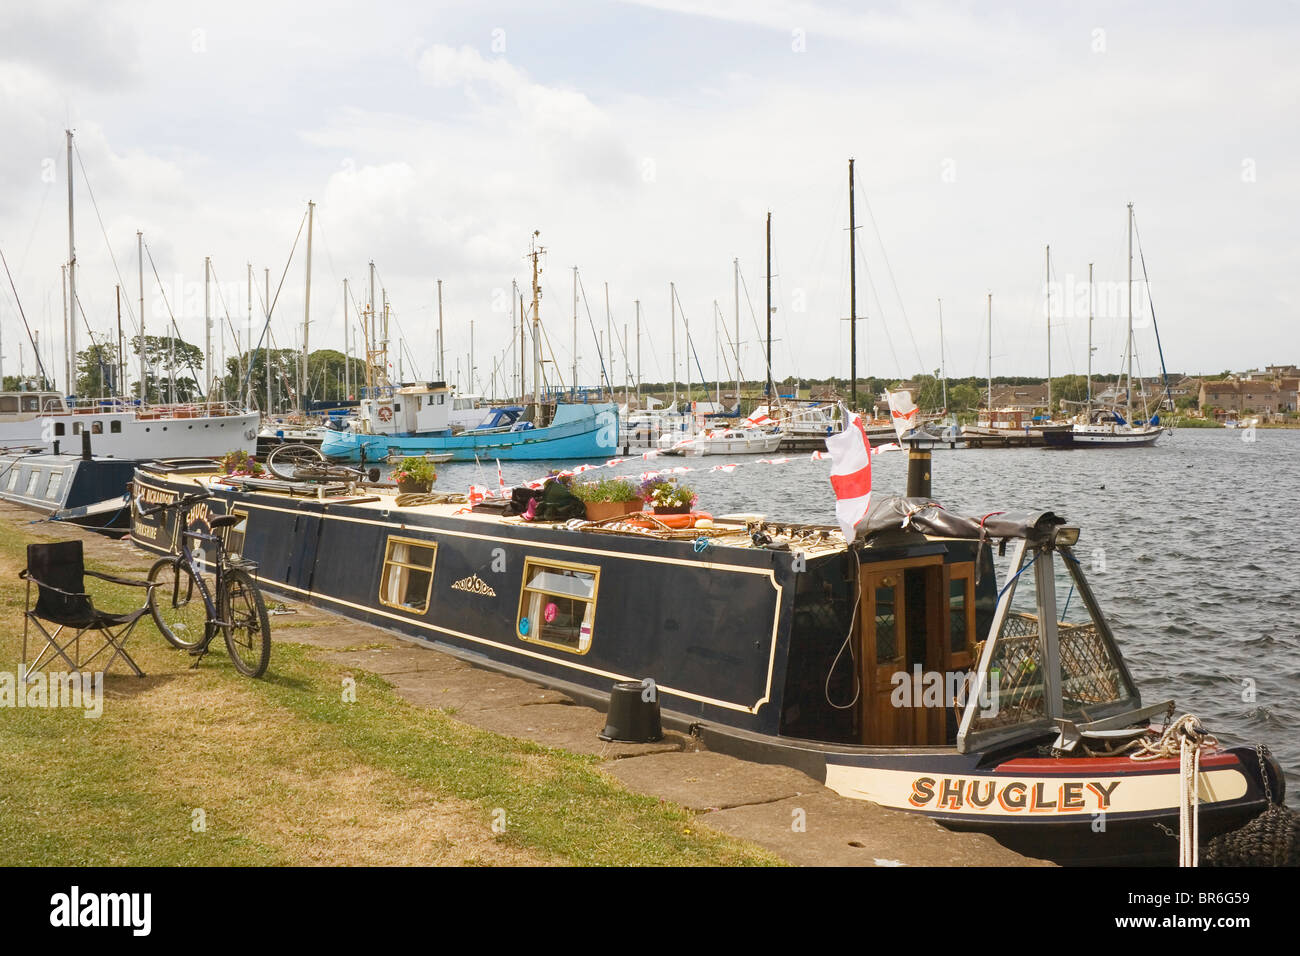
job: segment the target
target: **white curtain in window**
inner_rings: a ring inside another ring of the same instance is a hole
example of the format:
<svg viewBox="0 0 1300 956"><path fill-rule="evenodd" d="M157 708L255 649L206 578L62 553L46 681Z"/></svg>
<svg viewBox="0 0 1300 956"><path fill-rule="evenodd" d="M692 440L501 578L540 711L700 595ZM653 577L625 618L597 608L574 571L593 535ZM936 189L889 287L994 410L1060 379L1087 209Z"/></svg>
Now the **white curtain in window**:
<svg viewBox="0 0 1300 956"><path fill-rule="evenodd" d="M386 599L388 603L395 605L402 605L405 594L408 572L407 568L391 564L388 567L388 585ZM390 561L409 563L409 545L399 542L391 546Z"/></svg>

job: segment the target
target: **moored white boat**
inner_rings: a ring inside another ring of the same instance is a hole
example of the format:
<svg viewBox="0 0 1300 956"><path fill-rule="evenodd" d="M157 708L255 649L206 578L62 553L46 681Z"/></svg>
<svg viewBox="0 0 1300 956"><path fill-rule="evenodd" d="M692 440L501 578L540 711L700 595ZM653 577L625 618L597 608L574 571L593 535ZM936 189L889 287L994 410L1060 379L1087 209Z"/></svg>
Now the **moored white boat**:
<svg viewBox="0 0 1300 956"><path fill-rule="evenodd" d="M105 457L142 460L177 457L218 457L230 451L255 452L259 415L226 403L206 402L142 406L126 400L110 399L87 401L69 407L63 396L54 391L0 393L0 450L54 452L56 442L62 451L77 452L81 447L83 433L89 435L94 454Z"/></svg>

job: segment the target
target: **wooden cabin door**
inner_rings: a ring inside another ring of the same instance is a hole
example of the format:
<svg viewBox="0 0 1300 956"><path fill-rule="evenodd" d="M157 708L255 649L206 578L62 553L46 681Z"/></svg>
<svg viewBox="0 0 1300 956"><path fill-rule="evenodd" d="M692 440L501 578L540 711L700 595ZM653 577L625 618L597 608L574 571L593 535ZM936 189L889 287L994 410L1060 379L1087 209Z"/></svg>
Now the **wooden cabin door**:
<svg viewBox="0 0 1300 956"><path fill-rule="evenodd" d="M945 742L945 692L926 700L925 676L944 672L948 659L947 577L940 555L862 567L860 626L863 670L862 743L882 745L933 745Z"/></svg>

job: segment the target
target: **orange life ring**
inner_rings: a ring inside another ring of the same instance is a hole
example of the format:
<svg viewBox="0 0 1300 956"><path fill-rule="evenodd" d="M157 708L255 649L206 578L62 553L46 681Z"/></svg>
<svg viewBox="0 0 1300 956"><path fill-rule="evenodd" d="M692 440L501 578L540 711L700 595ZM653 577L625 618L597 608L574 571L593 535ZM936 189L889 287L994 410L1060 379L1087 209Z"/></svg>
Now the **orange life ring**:
<svg viewBox="0 0 1300 956"><path fill-rule="evenodd" d="M393 412L391 408L387 406L381 406L378 411L378 416L380 420L386 422L391 420Z"/></svg>
<svg viewBox="0 0 1300 956"><path fill-rule="evenodd" d="M650 529L658 529L665 526L673 530L680 530L693 528L698 520L712 520L712 516L708 513L700 512L692 512L685 514L652 515L647 513L629 518L626 523L634 527Z"/></svg>

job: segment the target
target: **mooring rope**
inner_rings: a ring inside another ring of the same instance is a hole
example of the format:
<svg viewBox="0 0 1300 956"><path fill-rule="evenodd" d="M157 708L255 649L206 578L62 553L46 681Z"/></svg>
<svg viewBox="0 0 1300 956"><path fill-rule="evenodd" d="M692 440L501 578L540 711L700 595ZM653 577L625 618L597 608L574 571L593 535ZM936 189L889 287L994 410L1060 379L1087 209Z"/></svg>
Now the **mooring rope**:
<svg viewBox="0 0 1300 956"><path fill-rule="evenodd" d="M1203 747L1217 746L1218 740L1207 733L1197 717L1191 714L1186 714L1166 727L1158 740L1153 743L1140 741L1141 751L1130 755L1130 759L1142 761L1172 758L1176 754L1180 761L1179 828L1179 867L1198 867L1199 825L1199 804L1198 793L1200 752Z"/></svg>

